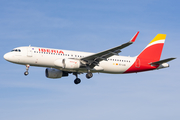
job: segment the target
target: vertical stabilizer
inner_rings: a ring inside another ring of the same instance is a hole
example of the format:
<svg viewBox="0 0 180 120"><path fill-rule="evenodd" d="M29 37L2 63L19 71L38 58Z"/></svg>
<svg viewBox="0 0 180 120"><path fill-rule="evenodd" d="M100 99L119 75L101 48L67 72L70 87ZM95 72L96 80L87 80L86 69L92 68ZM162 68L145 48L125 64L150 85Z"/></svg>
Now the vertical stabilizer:
<svg viewBox="0 0 180 120"><path fill-rule="evenodd" d="M162 51L164 44L166 36L166 34L157 34L156 36L145 48L138 56L139 59L145 59L149 61L150 62L159 61L161 56Z"/></svg>
<svg viewBox="0 0 180 120"><path fill-rule="evenodd" d="M156 36L145 48L136 58L136 60L132 66L126 71L124 73L138 72L150 70L155 69L160 65L156 65L154 66L149 63L151 63L156 62L160 60L161 55L165 40L166 36L166 34L157 34Z"/></svg>

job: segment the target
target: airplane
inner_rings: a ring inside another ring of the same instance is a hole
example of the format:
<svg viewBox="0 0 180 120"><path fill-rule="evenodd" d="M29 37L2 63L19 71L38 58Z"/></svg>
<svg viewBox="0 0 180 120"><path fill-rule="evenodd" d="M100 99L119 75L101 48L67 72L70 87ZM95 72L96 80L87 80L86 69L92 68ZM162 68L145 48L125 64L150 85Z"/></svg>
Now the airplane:
<svg viewBox="0 0 180 120"><path fill-rule="evenodd" d="M30 66L46 67L45 74L47 78L59 78L69 76L67 75L72 74L76 76L76 78L74 81L75 84L78 84L82 81L78 77L79 74L86 73L86 78L89 79L93 77L93 73L100 73L119 74L134 73L152 70L160 69L169 67L168 62L177 58L171 58L160 60L161 55L166 36L166 34L157 34L153 40L148 44L140 54L134 57L126 56L118 56L122 49L134 43L139 33L139 30L132 38L131 40L126 43L110 49L101 52L95 53L83 52L58 49L46 48L29 46L21 47L14 48L11 52L9 52L4 55L4 59L10 62L17 64L25 65L27 70L23 73L26 77L29 73L28 71Z"/></svg>

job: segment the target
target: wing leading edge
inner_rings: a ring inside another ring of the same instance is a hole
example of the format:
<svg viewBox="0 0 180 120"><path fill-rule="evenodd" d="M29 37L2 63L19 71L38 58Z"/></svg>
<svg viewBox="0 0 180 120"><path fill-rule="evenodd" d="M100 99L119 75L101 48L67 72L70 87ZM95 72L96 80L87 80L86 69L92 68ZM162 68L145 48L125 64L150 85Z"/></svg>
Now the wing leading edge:
<svg viewBox="0 0 180 120"><path fill-rule="evenodd" d="M139 33L139 30L132 38L130 41L121 45L107 50L97 53L94 54L83 58L81 60L85 62L87 66L90 66L88 67L92 68L97 65L98 65L99 62L103 60L108 60L106 59L114 55L119 55L117 54L121 52L121 48L122 49L130 45L135 42L136 39Z"/></svg>

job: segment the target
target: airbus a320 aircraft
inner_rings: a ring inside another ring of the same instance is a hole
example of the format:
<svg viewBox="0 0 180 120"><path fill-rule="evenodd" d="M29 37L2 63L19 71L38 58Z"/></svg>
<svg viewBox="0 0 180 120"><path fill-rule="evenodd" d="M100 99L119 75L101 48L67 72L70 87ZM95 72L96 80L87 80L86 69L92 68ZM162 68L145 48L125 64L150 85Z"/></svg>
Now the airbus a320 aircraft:
<svg viewBox="0 0 180 120"><path fill-rule="evenodd" d="M78 74L85 73L88 79L94 75L91 73L106 73L115 74L134 73L152 70L165 68L170 66L166 63L176 58L171 58L160 60L161 54L165 40L167 34L158 34L145 48L140 54L134 57L118 56L122 49L134 43L139 33L138 31L129 42L113 48L97 53L93 53L73 51L59 49L55 49L29 46L15 48L10 52L9 52L4 55L4 59L10 62L18 64L25 65L26 66L26 70L23 75L28 75L29 66L47 67L45 71L46 77L51 78L59 78L67 76L71 73L77 77L74 81L75 84L78 84L82 81L78 78Z"/></svg>

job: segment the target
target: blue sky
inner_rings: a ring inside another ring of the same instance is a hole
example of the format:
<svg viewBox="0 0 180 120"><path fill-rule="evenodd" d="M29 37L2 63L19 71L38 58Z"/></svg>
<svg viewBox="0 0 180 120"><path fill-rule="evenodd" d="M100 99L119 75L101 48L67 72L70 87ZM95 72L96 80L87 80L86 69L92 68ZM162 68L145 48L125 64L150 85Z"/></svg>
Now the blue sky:
<svg viewBox="0 0 180 120"><path fill-rule="evenodd" d="M129 120L135 119L142 120L159 120L180 119L180 84L179 69L180 63L178 59L170 62L170 67L165 69L135 74L118 75L104 74L94 74L93 78L88 81L85 77L85 73L79 76L82 81L80 85L74 85L75 76L71 75L67 77L56 80L52 80L45 77L45 68L30 67L29 76L24 76L25 66L18 65L7 62L3 59L3 55L7 52L16 47L29 45L80 51L97 52L108 49L129 41L136 32L140 31L137 41L132 45L122 50L120 55L133 56L138 55L150 41L159 33L167 34L166 40L161 59L172 57L180 58L179 51L179 39L180 25L179 21L180 17L179 12L180 10L178 1L160 0L137 1L129 0L124 1L116 0L65 0L47 0L43 1L27 0L26 1L20 0L0 0L0 39L1 43L0 52L1 57L0 61L1 65L0 74L1 74L0 83L0 120L41 120L48 120L50 119L57 120L61 119L66 120L93 120L107 120L111 119L118 120L124 119Z"/></svg>

